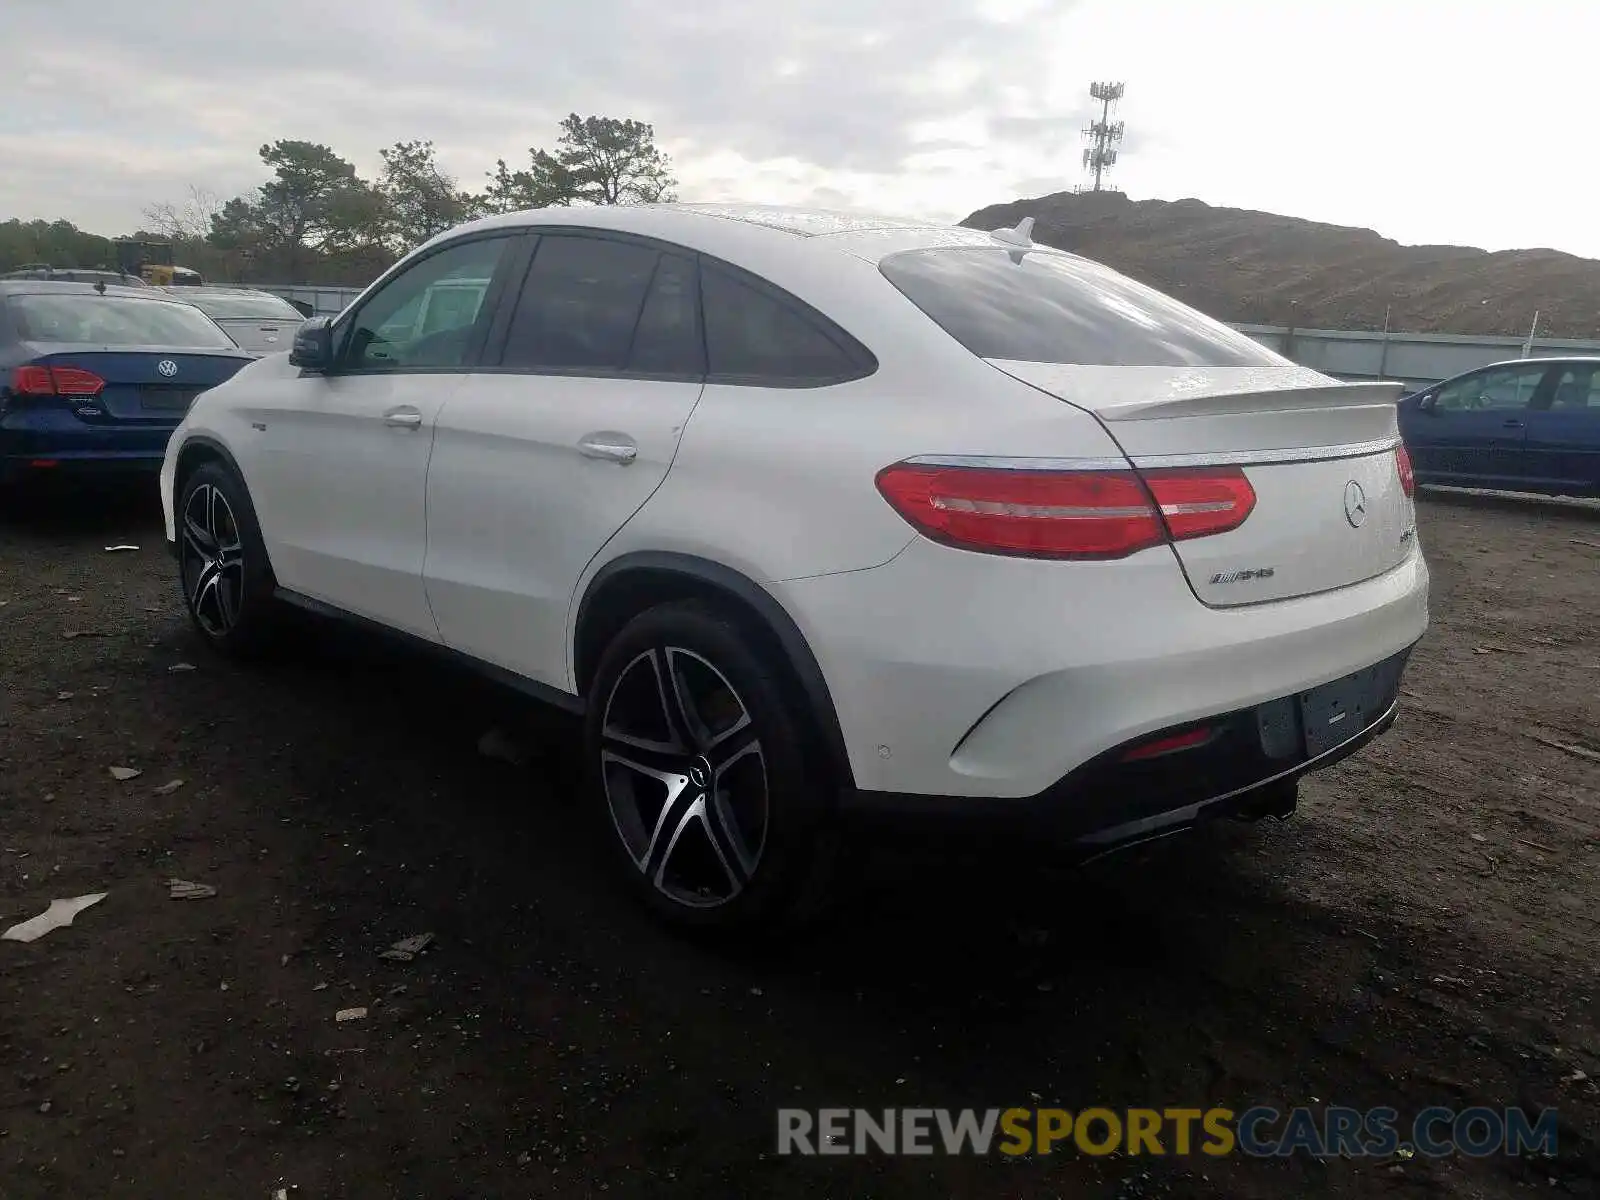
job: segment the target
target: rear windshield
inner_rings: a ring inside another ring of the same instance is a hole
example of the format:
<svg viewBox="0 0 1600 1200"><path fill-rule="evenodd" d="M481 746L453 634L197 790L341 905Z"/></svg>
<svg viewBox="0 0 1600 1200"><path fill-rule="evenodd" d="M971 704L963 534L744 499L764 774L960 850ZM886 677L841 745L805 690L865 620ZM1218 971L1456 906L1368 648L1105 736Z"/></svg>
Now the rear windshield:
<svg viewBox="0 0 1600 1200"><path fill-rule="evenodd" d="M1069 255L1036 250L1020 255L1001 248L973 247L905 251L886 257L879 266L886 278L973 354L984 358L1085 365L1197 366L1207 367L1284 365L1287 361L1244 335L1173 299L1098 264Z"/></svg>
<svg viewBox="0 0 1600 1200"><path fill-rule="evenodd" d="M186 302L194 305L215 319L262 319L304 321L302 314L286 301L278 297L269 295L198 295L180 297Z"/></svg>
<svg viewBox="0 0 1600 1200"><path fill-rule="evenodd" d="M114 346L155 346L206 349L234 348L235 343L203 313L187 304L87 293L83 294L24 294L7 297L7 305L22 340L64 342Z"/></svg>

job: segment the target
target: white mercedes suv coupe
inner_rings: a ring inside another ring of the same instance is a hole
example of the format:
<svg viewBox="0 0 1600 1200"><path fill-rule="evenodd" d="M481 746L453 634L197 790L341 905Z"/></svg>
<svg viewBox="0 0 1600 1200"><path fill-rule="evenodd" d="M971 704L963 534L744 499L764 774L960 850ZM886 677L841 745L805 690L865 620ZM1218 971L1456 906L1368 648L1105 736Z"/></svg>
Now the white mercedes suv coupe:
<svg viewBox="0 0 1600 1200"><path fill-rule="evenodd" d="M1299 775L1350 754L1393 722L1405 658L1426 629L1428 576L1417 538L1411 469L1397 432L1395 385L1335 382L1100 264L1032 242L1031 221L997 232L789 209L687 205L524 211L465 224L414 250L337 317L308 321L289 352L265 357L199 397L169 444L160 480L167 528L194 626L222 653L259 651L286 605L359 619L436 648L582 715L592 803L624 873L657 911L685 925L750 928L794 911L855 811L1018 820L1081 852L1099 853L1221 816L1288 815Z"/></svg>

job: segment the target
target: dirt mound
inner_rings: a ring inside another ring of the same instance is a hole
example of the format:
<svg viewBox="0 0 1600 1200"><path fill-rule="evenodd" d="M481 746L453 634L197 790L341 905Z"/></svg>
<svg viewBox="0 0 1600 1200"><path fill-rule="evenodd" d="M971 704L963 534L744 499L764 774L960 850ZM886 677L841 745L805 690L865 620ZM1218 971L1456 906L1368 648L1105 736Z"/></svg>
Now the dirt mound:
<svg viewBox="0 0 1600 1200"><path fill-rule="evenodd" d="M1175 295L1218 318L1233 322L1300 326L1304 328L1383 329L1387 306L1391 330L1525 336L1537 308L1540 337L1600 338L1600 262L1546 249L1493 252L1455 246L1404 246L1375 232L1246 210L1214 207L1194 199L1133 201L1122 195L1062 193L983 208L962 223L977 228L1009 226L1028 215L1036 217L1035 239L1094 258Z"/></svg>

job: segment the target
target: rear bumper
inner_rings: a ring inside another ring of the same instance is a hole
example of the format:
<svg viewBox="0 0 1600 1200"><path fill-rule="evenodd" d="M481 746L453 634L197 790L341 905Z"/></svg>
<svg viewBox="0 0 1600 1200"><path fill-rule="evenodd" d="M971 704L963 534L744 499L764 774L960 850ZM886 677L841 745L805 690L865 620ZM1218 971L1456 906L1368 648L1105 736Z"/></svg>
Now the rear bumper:
<svg viewBox="0 0 1600 1200"><path fill-rule="evenodd" d="M41 451L33 454L17 455L0 454L0 483L21 484L36 480L45 481L53 477L94 475L154 475L159 471L162 460L160 453L60 452Z"/></svg>
<svg viewBox="0 0 1600 1200"><path fill-rule="evenodd" d="M158 472L167 444L177 423L145 424L129 426L87 425L69 413L22 409L0 418L0 480L20 481L53 473L81 473Z"/></svg>
<svg viewBox="0 0 1600 1200"><path fill-rule="evenodd" d="M1304 774L1331 766L1361 749L1392 726L1397 716L1400 683L1410 649L1375 665L1382 696L1372 720L1335 745L1307 749L1300 694L1204 720L1215 731L1206 745L1145 760L1126 761L1126 752L1149 741L1144 736L1105 752L1032 797L1004 800L851 791L842 802L846 817L881 822L914 821L966 835L979 832L1019 835L1048 848L1071 844L1090 855L1168 835L1213 819L1251 815L1293 807L1293 784Z"/></svg>
<svg viewBox="0 0 1600 1200"><path fill-rule="evenodd" d="M1062 563L980 556L919 541L883 567L769 585L815 651L844 734L854 786L867 791L1005 803L1038 796L1104 755L1158 732L1268 704L1329 683L1410 649L1427 630L1428 572L1419 550L1391 572L1345 588L1290 600L1220 610L1197 603L1169 548L1158 548L1112 563Z"/></svg>

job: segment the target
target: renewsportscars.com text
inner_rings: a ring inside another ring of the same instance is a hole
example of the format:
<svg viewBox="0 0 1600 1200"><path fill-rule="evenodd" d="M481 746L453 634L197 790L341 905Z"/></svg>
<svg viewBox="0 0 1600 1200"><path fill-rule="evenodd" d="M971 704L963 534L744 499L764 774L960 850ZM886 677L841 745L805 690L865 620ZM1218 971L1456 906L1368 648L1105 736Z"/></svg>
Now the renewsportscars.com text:
<svg viewBox="0 0 1600 1200"><path fill-rule="evenodd" d="M837 1108L777 1110L777 1150L780 1155L1048 1155L1054 1153L1143 1155L1285 1157L1289 1155L1375 1157L1417 1153L1427 1157L1556 1154L1557 1113L1547 1109L1532 1115L1520 1108L1425 1108L1407 1120L1394 1108L1359 1109L1347 1107L1277 1109L1258 1105L1240 1112L1226 1108L1064 1108L954 1109L914 1108L874 1110Z"/></svg>

